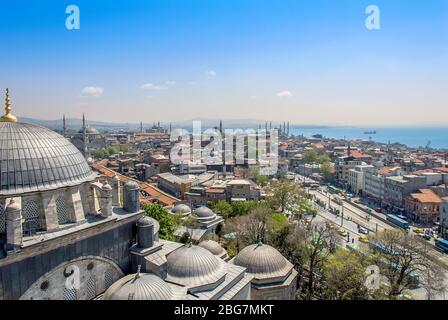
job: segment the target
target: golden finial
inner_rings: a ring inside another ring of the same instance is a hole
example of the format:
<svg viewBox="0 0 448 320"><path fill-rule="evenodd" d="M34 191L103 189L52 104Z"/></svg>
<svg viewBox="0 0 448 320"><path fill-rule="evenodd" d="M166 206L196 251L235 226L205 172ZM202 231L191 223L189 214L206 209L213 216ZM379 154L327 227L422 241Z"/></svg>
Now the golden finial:
<svg viewBox="0 0 448 320"><path fill-rule="evenodd" d="M7 87L6 91L5 108L5 115L0 118L0 122L17 122L17 118L13 115L11 113L11 106L9 94L9 90Z"/></svg>

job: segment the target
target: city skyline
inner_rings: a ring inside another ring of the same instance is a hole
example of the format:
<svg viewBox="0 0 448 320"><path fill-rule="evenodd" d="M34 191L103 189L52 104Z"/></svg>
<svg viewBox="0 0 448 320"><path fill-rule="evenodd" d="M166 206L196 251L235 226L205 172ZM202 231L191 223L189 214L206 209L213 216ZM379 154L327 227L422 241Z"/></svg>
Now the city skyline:
<svg viewBox="0 0 448 320"><path fill-rule="evenodd" d="M355 125L446 125L448 95L445 91L448 54L446 38L448 4L443 1L415 1L410 5L405 1L375 1L381 13L381 30L368 30L365 26L367 1L352 3L320 0L312 3L308 1L247 1L232 3L197 1L135 1L131 4L77 1L76 5L80 8L80 30L67 30L65 26L67 3L47 2L43 4L18 2L5 4L1 13L0 31L7 50L0 51L0 86L10 88L14 114L20 118L59 119L64 113L70 118L80 118L85 111L89 119L110 122L186 121L195 118L222 119L268 119L278 123L288 119L292 124L315 125Z"/></svg>

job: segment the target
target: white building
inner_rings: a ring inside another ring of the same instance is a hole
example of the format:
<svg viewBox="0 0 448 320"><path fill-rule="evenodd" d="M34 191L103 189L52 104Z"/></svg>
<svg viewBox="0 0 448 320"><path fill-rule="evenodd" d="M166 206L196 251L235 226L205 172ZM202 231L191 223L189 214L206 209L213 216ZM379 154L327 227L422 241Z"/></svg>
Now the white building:
<svg viewBox="0 0 448 320"><path fill-rule="evenodd" d="M358 194L364 191L365 189L365 175L366 171L375 171L375 167L372 165L359 165L354 168L349 170L348 173L348 183L351 189L354 193Z"/></svg>

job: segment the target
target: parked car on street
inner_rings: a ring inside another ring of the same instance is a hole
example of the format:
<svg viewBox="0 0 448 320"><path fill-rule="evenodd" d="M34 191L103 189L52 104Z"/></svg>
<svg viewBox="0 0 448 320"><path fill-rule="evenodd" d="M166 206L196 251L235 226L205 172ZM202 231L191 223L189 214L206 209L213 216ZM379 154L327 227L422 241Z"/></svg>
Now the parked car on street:
<svg viewBox="0 0 448 320"><path fill-rule="evenodd" d="M369 234L369 230L367 228L360 226L359 226L358 230L361 234L365 234L365 235Z"/></svg>

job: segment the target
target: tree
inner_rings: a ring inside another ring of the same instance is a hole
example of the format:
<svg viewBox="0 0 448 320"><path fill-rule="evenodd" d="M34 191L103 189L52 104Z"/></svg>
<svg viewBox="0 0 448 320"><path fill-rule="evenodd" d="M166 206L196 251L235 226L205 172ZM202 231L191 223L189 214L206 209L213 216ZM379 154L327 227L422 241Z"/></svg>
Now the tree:
<svg viewBox="0 0 448 320"><path fill-rule="evenodd" d="M367 265L363 265L363 260L359 253L349 250L338 248L335 252L324 264L323 273L324 283L324 298L328 300L361 300L369 298L369 293L364 284L367 276L365 272Z"/></svg>
<svg viewBox="0 0 448 320"><path fill-rule="evenodd" d="M158 221L160 227L159 231L159 235L162 239L169 240L175 240L177 236L173 235L176 230L181 224L180 216L170 215L165 208L158 204L146 204L142 206L144 211L146 215L153 218Z"/></svg>
<svg viewBox="0 0 448 320"><path fill-rule="evenodd" d="M238 251L248 245L256 243L259 241L266 243L268 243L268 221L270 213L269 208L263 207L259 207L252 210L249 214L232 218L226 225L226 229L228 233L234 232L237 234L236 241L237 239L236 246Z"/></svg>
<svg viewBox="0 0 448 320"><path fill-rule="evenodd" d="M318 153L313 149L305 152L302 157L302 161L307 164L310 164L317 163L318 155Z"/></svg>
<svg viewBox="0 0 448 320"><path fill-rule="evenodd" d="M429 296L432 296L445 287L435 285L441 272L439 266L429 254L430 248L426 242L423 242L415 236L407 234L399 230L386 230L372 237L372 241L375 245L376 261L377 265L382 267L384 273L390 283L390 288L388 293L389 299L396 299L400 297L405 290L413 288L418 277L426 287Z"/></svg>
<svg viewBox="0 0 448 320"><path fill-rule="evenodd" d="M305 152L302 157L302 161L307 164L322 164L328 162L330 162L330 157L325 153L319 153L315 150L313 149Z"/></svg>
<svg viewBox="0 0 448 320"><path fill-rule="evenodd" d="M260 207L265 206L265 205L264 201L259 201L252 200L248 201L235 201L231 202L232 212L229 216L233 217L246 215L252 210L258 207Z"/></svg>
<svg viewBox="0 0 448 320"><path fill-rule="evenodd" d="M334 177L333 168L330 161L321 164L321 166L320 170L323 177L326 182L332 182L334 181Z"/></svg>
<svg viewBox="0 0 448 320"><path fill-rule="evenodd" d="M326 261L334 250L339 240L335 228L328 223L323 224L316 224L312 227L307 228L305 232L304 258L306 267L308 272L308 278L302 289L301 295L304 299L309 300L315 297L316 291L318 291L322 284L321 281L323 273L323 268Z"/></svg>
<svg viewBox="0 0 448 320"><path fill-rule="evenodd" d="M316 214L315 210L309 202L307 193L299 185L287 180L284 181L274 182L267 187L267 201L270 206L282 212L291 217L301 218L305 214Z"/></svg>
<svg viewBox="0 0 448 320"><path fill-rule="evenodd" d="M255 166L250 169L250 175L253 180L258 184L266 184L269 180L267 176L265 175L260 174L260 170L259 166Z"/></svg>
<svg viewBox="0 0 448 320"><path fill-rule="evenodd" d="M213 207L213 211L217 214L221 216L225 219L232 215L232 211L233 211L232 207L227 201L223 200L220 200L214 204Z"/></svg>

